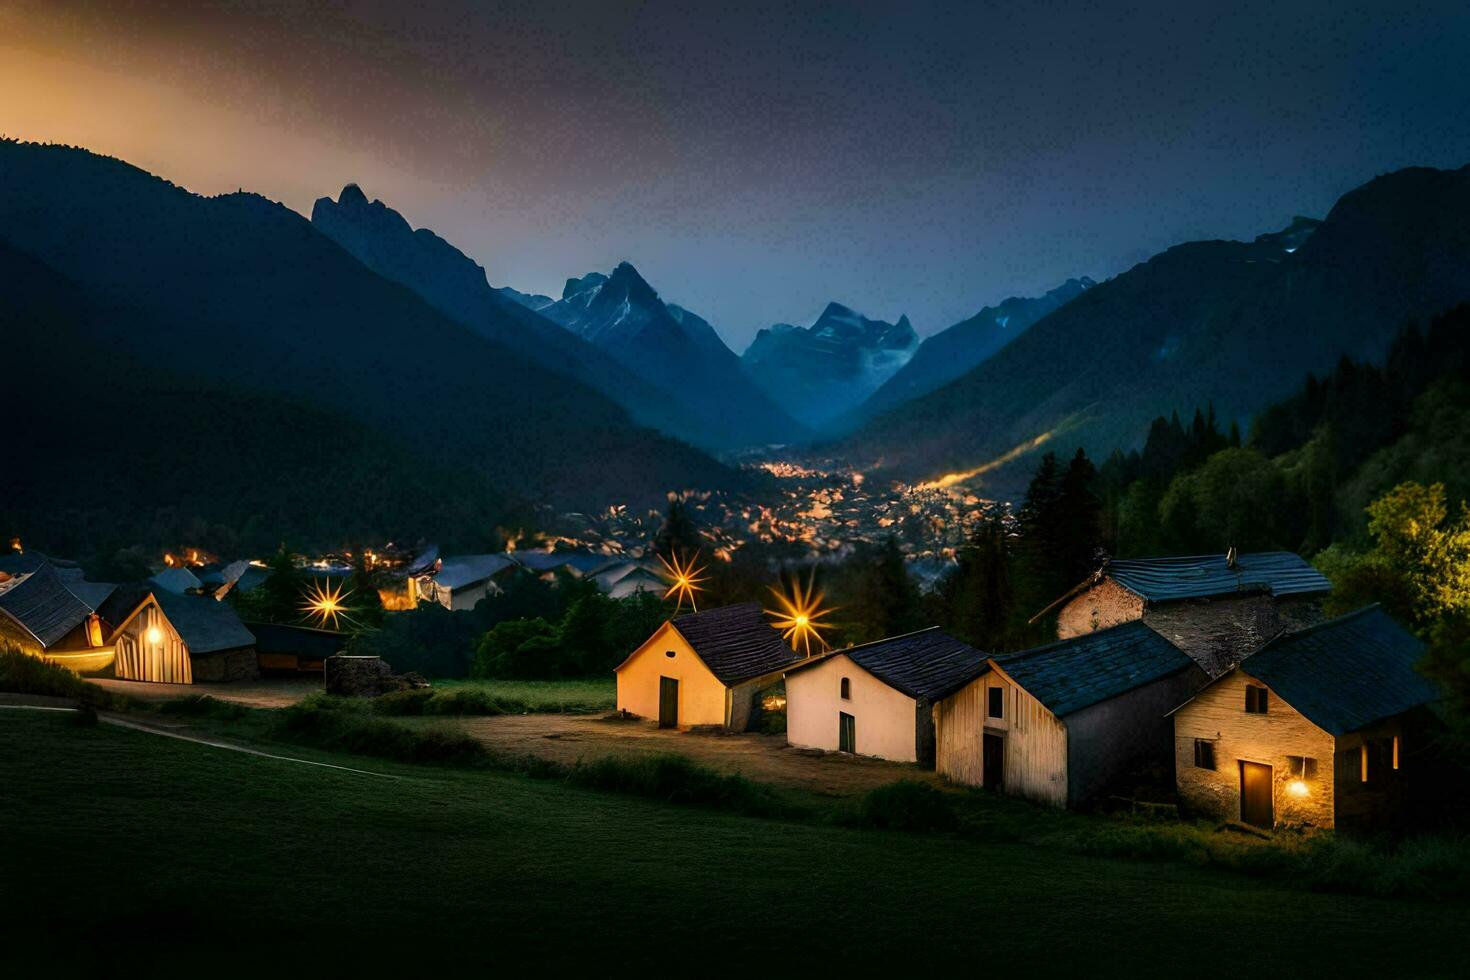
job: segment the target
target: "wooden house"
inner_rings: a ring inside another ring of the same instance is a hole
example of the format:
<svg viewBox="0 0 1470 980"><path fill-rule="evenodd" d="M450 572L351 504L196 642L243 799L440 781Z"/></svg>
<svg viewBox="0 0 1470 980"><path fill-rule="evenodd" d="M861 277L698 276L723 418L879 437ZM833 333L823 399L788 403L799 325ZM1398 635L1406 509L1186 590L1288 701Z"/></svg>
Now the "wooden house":
<svg viewBox="0 0 1470 980"><path fill-rule="evenodd" d="M1402 804L1417 761L1423 757L1425 706L1440 695L1435 686L1415 670L1423 646L1376 605L1273 640L1173 712L1176 780L1182 807L1188 811L1269 828L1281 825L1328 827L1393 820Z"/></svg>
<svg viewBox="0 0 1470 980"><path fill-rule="evenodd" d="M1207 683L1206 673L1188 656L1145 623L1134 621L1027 651L989 658L989 670L935 703L936 771L956 782L991 788L1058 807L1082 803L1134 769L1150 765L1169 766L1173 732L1166 712Z"/></svg>
<svg viewBox="0 0 1470 980"><path fill-rule="evenodd" d="M110 595L115 586L83 582L78 571L70 584L64 580L60 571L47 561L41 561L26 572L7 572L0 584L0 642L7 642L28 653L45 657L79 672L88 672L104 669L112 660L112 649L105 643L104 626L95 606Z"/></svg>
<svg viewBox="0 0 1470 980"><path fill-rule="evenodd" d="M935 744L932 703L989 669L986 654L933 628L833 652L798 664L786 672L787 740L793 746L846 752L933 767Z"/></svg>
<svg viewBox="0 0 1470 980"><path fill-rule="evenodd" d="M115 650L114 673L120 679L186 684L257 678L258 674L254 635L244 626L230 605L206 595L181 595L150 585L140 588L121 588L104 604L103 618L114 625L109 639Z"/></svg>
<svg viewBox="0 0 1470 980"><path fill-rule="evenodd" d="M770 625L760 605L752 602L717 608L674 618L659 628L616 669L618 710L640 717L657 719L660 727L720 726L733 731L744 731L753 719L757 693L774 682L798 660L778 631Z"/></svg>
<svg viewBox="0 0 1470 980"><path fill-rule="evenodd" d="M1058 612L1058 639L1065 639L1141 619L1196 660L1211 677L1219 676L1278 633L1308 626L1321 620L1320 599L1332 589L1329 580L1298 555L1288 552L1235 554L1233 550L1223 555L1108 561L1088 578L1033 617L1034 621L1054 609Z"/></svg>
<svg viewBox="0 0 1470 980"><path fill-rule="evenodd" d="M481 599L500 590L499 582L516 570L518 564L506 555L495 553L446 558L436 564L433 573L416 578L418 600L437 603L452 611L472 610Z"/></svg>

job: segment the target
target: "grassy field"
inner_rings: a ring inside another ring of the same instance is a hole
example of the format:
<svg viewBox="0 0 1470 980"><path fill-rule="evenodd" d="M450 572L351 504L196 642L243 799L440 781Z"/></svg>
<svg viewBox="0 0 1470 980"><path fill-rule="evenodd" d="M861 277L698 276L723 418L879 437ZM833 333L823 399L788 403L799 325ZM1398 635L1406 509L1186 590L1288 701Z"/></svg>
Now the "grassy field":
<svg viewBox="0 0 1470 980"><path fill-rule="evenodd" d="M437 680L432 683L436 690L450 691L464 689L484 691L493 697L526 704L529 710L537 712L594 713L614 710L616 700L616 685L613 677L606 678L540 681L491 680Z"/></svg>
<svg viewBox="0 0 1470 980"><path fill-rule="evenodd" d="M1466 952L1465 907L1308 893L1196 868L1071 856L1022 845L762 820L663 804L490 771L411 766L295 750L300 755L398 776L384 779L235 754L106 726L80 727L64 715L0 711L0 920L7 966L45 966L49 976L86 968L109 974L297 973L330 965L373 974L449 966L487 970L512 966L785 972L804 967L872 964L881 956L929 970L952 963L1045 975L1177 972L1193 976L1287 975L1457 975Z"/></svg>

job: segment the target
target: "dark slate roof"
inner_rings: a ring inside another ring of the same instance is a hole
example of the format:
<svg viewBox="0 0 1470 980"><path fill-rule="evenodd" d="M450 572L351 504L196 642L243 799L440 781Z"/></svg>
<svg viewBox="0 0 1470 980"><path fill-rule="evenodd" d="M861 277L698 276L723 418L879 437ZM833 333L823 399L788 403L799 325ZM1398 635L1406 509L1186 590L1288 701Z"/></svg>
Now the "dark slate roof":
<svg viewBox="0 0 1470 980"><path fill-rule="evenodd" d="M71 570L79 568L75 561L53 557L31 549L21 553L10 550L0 554L0 573L17 576L37 571L41 566L49 564L60 570Z"/></svg>
<svg viewBox="0 0 1470 980"><path fill-rule="evenodd" d="M180 566L165 569L152 577L150 581L159 588L175 594L184 594L190 590L200 588L203 583L191 570Z"/></svg>
<svg viewBox="0 0 1470 980"><path fill-rule="evenodd" d="M17 622L45 648L49 648L62 639L90 615L93 610L69 590L50 563L42 563L35 570L16 580L7 582L0 593L0 608Z"/></svg>
<svg viewBox="0 0 1470 980"><path fill-rule="evenodd" d="M1376 604L1355 612L1273 640L1239 665L1242 672L1259 680L1309 720L1332 735L1341 735L1442 697L1439 689L1414 668L1425 647Z"/></svg>
<svg viewBox="0 0 1470 980"><path fill-rule="evenodd" d="M347 634L325 630L282 624L258 623L247 623L247 628L254 634L257 653L266 654L285 654L309 657L329 657L341 652L348 638Z"/></svg>
<svg viewBox="0 0 1470 980"><path fill-rule="evenodd" d="M988 655L934 628L884 639L834 652L828 656L844 655L884 683L915 699L939 700L988 670ZM795 673L826 661L825 657L800 664L787 673Z"/></svg>
<svg viewBox="0 0 1470 980"><path fill-rule="evenodd" d="M995 664L1059 718L1197 665L1193 660L1142 621L1138 620L1033 649L991 658Z"/></svg>
<svg viewBox="0 0 1470 980"><path fill-rule="evenodd" d="M96 611L108 625L114 631L125 622L138 607L152 592L152 584L148 582L132 582L119 585L101 604Z"/></svg>
<svg viewBox="0 0 1470 980"><path fill-rule="evenodd" d="M436 583L452 591L476 585L489 579L515 564L513 560L500 553L458 556L444 559L434 577Z"/></svg>
<svg viewBox="0 0 1470 980"><path fill-rule="evenodd" d="M93 611L98 611L118 587L112 583L98 583L77 579L65 581L66 588Z"/></svg>
<svg viewBox="0 0 1470 980"><path fill-rule="evenodd" d="M1157 602L1210 597L1245 592L1266 592L1278 596L1329 592L1331 587L1329 580L1297 554L1288 551L1239 554L1235 569L1228 567L1225 555L1119 560L1109 562L1102 573L1147 600Z"/></svg>
<svg viewBox="0 0 1470 980"><path fill-rule="evenodd" d="M191 657L226 650L254 646L255 637L239 618L230 604L207 596L181 595L155 588L152 593L169 621L184 641Z"/></svg>
<svg viewBox="0 0 1470 980"><path fill-rule="evenodd" d="M759 603L750 602L726 606L677 617L671 622L705 664L721 682L728 685L786 668L799 659L786 645L777 629L770 625Z"/></svg>

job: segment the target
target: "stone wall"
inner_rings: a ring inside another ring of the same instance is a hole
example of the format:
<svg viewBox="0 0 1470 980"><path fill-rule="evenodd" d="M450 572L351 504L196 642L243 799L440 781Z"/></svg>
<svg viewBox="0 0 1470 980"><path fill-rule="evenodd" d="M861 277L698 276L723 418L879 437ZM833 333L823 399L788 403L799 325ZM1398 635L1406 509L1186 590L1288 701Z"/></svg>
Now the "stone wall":
<svg viewBox="0 0 1470 980"><path fill-rule="evenodd" d="M1058 639L1067 639L1142 618L1144 611L1144 600L1112 580L1106 579L1064 604L1058 614Z"/></svg>
<svg viewBox="0 0 1470 980"><path fill-rule="evenodd" d="M395 691L429 687L428 682L415 673L396 675L386 661L374 656L351 656L338 654L324 660L324 686L326 693L346 696L371 697Z"/></svg>
<svg viewBox="0 0 1470 980"><path fill-rule="evenodd" d="M257 679L259 675L256 651L252 646L190 657L190 669L193 682L228 682Z"/></svg>

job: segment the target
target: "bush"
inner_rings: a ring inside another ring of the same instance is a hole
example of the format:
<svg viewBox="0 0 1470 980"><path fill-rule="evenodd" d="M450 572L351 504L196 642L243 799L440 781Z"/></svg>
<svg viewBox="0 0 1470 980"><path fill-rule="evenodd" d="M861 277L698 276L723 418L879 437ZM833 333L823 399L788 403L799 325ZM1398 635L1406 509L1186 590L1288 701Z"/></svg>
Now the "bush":
<svg viewBox="0 0 1470 980"><path fill-rule="evenodd" d="M714 808L755 816L786 817L797 815L799 810L783 800L769 787L737 775L723 774L680 755L661 754L644 756L609 756L576 765L567 776L567 782L595 789L623 793L680 804Z"/></svg>
<svg viewBox="0 0 1470 980"><path fill-rule="evenodd" d="M560 673L560 652L555 629L546 621L538 617L533 619L518 619L501 622L482 637L476 651L472 673L476 678L522 678L556 676Z"/></svg>
<svg viewBox="0 0 1470 980"><path fill-rule="evenodd" d="M0 690L10 693L74 699L85 704L106 709L113 706L118 701L105 690L82 679L64 667L38 656L29 654L16 645L0 643Z"/></svg>
<svg viewBox="0 0 1470 980"><path fill-rule="evenodd" d="M416 716L431 715L454 716L490 716L515 713L529 713L530 707L519 700L496 697L485 691L472 688L455 688L445 691L419 689L390 693L373 699L370 703L375 713L392 716Z"/></svg>
<svg viewBox="0 0 1470 980"><path fill-rule="evenodd" d="M920 832L948 832L958 828L958 816L945 793L929 785L910 780L900 781L871 790L863 797L859 811L859 820L862 825L876 828Z"/></svg>
<svg viewBox="0 0 1470 980"><path fill-rule="evenodd" d="M381 628L358 633L349 641L345 652L349 654L382 657L398 674L413 671L430 678L467 678L478 640L484 628L474 612L452 612L436 604L425 603L413 609L388 616Z"/></svg>
<svg viewBox="0 0 1470 980"><path fill-rule="evenodd" d="M360 712L304 702L282 710L278 726L280 734L291 740L326 750L373 756L405 762L454 765L475 765L488 763L489 757L481 743L462 732L445 728L413 728L364 715Z"/></svg>

